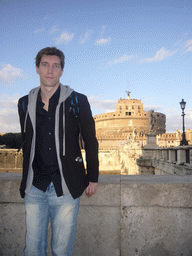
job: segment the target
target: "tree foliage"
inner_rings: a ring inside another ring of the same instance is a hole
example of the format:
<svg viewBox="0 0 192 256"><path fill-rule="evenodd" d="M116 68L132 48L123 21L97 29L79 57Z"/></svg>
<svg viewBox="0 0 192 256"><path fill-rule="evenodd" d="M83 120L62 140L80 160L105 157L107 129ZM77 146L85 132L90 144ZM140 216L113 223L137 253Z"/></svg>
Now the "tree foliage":
<svg viewBox="0 0 192 256"><path fill-rule="evenodd" d="M0 145L5 145L7 149L8 148L12 148L15 149L19 148L22 142L22 138L21 133L6 133L8 134L0 135Z"/></svg>

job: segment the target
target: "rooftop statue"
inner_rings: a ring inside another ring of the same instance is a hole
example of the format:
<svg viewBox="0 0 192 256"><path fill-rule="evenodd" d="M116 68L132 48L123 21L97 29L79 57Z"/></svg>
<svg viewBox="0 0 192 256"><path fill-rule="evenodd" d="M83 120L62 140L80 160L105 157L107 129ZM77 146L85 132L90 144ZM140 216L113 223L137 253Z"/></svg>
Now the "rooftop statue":
<svg viewBox="0 0 192 256"><path fill-rule="evenodd" d="M128 98L129 99L130 98L130 94L131 92L130 91L126 91Z"/></svg>
<svg viewBox="0 0 192 256"><path fill-rule="evenodd" d="M149 128L149 133L151 134L155 133L154 126L155 128L156 119L154 114L154 110L153 109L149 111L149 123L150 127Z"/></svg>

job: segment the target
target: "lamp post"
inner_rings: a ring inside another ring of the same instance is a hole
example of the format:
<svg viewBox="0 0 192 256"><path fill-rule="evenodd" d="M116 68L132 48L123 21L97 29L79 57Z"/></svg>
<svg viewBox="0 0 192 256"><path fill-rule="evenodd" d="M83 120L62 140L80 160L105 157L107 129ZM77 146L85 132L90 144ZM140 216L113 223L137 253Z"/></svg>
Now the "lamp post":
<svg viewBox="0 0 192 256"><path fill-rule="evenodd" d="M180 106L182 110L182 114L181 115L183 118L183 129L182 140L180 142L180 146L187 145L188 145L188 141L187 143L185 136L185 131L184 118L185 114L184 111L186 103L183 98L181 102L180 101Z"/></svg>

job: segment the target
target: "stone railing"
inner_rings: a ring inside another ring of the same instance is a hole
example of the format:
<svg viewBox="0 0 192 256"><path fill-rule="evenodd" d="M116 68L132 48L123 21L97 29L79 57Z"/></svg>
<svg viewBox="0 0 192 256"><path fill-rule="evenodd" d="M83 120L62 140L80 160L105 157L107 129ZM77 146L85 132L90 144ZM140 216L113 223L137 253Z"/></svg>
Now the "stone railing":
<svg viewBox="0 0 192 256"><path fill-rule="evenodd" d="M79 214L74 252L74 256L138 256L165 256L169 255L174 256L192 256L192 250L191 241L192 233L192 176L180 176L176 175L156 176L149 175L143 176L102 176L101 174L96 195L92 198L88 198L84 195L82 196ZM21 173L0 173L0 205L1 209L0 214L1 223L0 228L0 256L23 256L23 250L25 243L25 213L23 199L20 198L18 189L21 177ZM49 243L48 255L50 256L50 245Z"/></svg>
<svg viewBox="0 0 192 256"><path fill-rule="evenodd" d="M179 147L159 148L160 147L154 148L144 147L142 150L142 155L138 160L137 158L137 163L139 167L139 174L155 174L159 175L164 174L168 174L187 175L191 174L192 176L192 146L177 146Z"/></svg>

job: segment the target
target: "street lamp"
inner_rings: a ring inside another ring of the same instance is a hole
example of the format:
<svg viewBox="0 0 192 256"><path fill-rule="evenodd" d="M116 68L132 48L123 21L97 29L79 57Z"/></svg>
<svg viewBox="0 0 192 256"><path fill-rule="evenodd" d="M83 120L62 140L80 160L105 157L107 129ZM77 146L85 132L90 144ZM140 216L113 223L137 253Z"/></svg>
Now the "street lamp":
<svg viewBox="0 0 192 256"><path fill-rule="evenodd" d="M188 141L187 143L185 136L185 131L184 118L185 114L184 111L186 103L183 98L181 102L180 101L180 106L182 110L182 114L181 115L183 118L183 129L182 140L180 142L180 146L187 145L188 145Z"/></svg>

